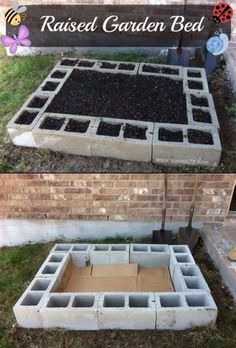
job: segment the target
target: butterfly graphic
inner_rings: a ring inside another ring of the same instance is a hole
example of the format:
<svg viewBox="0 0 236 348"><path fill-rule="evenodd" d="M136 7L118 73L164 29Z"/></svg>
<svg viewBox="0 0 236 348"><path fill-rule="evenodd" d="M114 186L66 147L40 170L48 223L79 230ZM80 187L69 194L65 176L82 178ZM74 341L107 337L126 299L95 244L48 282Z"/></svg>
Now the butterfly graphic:
<svg viewBox="0 0 236 348"><path fill-rule="evenodd" d="M14 35L14 37L10 37L6 35L2 35L0 39L2 44L5 48L8 47L9 47L9 51L11 54L15 54L17 50L17 47L20 45L28 47L31 46L31 42L28 38L29 34L29 32L28 28L24 25L20 25L18 33L18 35Z"/></svg>

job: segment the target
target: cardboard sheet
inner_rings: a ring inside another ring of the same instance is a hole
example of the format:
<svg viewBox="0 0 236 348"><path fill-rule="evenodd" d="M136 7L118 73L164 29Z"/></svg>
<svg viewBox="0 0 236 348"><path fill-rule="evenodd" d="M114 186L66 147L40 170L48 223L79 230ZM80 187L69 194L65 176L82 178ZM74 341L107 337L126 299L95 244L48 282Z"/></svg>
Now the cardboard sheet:
<svg viewBox="0 0 236 348"><path fill-rule="evenodd" d="M56 292L137 292L135 291L144 292L169 292L174 291L170 276L168 269L163 267L157 268L146 268L138 267L138 264L122 264L98 265L83 267L78 267L73 264L71 259L67 267L66 271L65 271L60 284L56 290Z"/></svg>

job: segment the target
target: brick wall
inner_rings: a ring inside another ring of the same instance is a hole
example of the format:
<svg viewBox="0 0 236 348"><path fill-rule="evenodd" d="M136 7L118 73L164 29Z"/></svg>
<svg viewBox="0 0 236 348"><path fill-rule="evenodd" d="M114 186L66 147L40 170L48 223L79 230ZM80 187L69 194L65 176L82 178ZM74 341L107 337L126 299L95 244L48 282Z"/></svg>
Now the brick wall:
<svg viewBox="0 0 236 348"><path fill-rule="evenodd" d="M19 174L2 174L0 178L0 218L70 219L87 220L160 221L163 195L164 174ZM235 183L236 175L232 174L200 174L197 195L194 220L204 222L221 223L227 215ZM180 221L187 220L193 192L193 188L196 178L196 174L168 174L168 200L167 221Z"/></svg>

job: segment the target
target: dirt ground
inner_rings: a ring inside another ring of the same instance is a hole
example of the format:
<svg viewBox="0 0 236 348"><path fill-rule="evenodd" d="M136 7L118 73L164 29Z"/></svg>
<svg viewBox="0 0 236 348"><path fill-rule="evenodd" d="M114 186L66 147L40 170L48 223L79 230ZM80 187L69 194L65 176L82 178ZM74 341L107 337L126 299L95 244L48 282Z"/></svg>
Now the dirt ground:
<svg viewBox="0 0 236 348"><path fill-rule="evenodd" d="M9 304L5 305L8 315L2 324L0 319L0 347L3 348L54 348L87 347L92 348L113 347L111 348L136 347L144 348L155 347L174 347L178 348L189 347L200 347L217 348L221 347L230 348L234 348L236 340L236 314L232 298L223 284L217 271L204 248L202 242L200 242L193 253L196 261L200 267L208 283L219 310L218 315L217 324L215 329L203 328L178 332L170 331L133 331L113 330L94 332L81 332L58 330L31 330L19 328L14 322L12 314L13 298L21 294L13 294L9 300ZM20 248L12 248L11 260L15 263L14 268L24 268L24 275L29 273L28 269L32 268L30 273L31 277L39 263L39 255L41 261L46 256L48 251L52 247L53 243L37 246L26 246L27 250L21 250L24 255L23 260L28 257L28 261L33 257L29 254L29 248L37 261L33 260L33 266L21 264L19 253L20 253ZM7 257L8 250L6 249L2 256L2 260L10 260L9 256ZM23 290L19 289L19 285L11 283L11 288L16 287L18 293ZM1 264L2 272L7 272L6 267L6 262ZM12 325L10 328L6 326L9 321ZM0 253L0 263L1 261L1 251ZM31 278L28 274L26 278Z"/></svg>

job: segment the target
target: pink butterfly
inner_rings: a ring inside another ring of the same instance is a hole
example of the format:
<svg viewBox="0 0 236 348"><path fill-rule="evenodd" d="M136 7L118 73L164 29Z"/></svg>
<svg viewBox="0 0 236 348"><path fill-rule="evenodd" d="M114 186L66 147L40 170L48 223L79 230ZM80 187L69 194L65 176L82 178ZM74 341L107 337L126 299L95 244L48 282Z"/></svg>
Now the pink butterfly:
<svg viewBox="0 0 236 348"><path fill-rule="evenodd" d="M6 47L10 47L9 50L11 54L15 54L17 50L17 46L20 45L27 46L27 47L31 45L31 41L27 38L29 36L29 32L28 28L24 25L20 25L18 33L18 35L14 35L14 37L10 37L6 35L2 35L1 40L3 46Z"/></svg>

